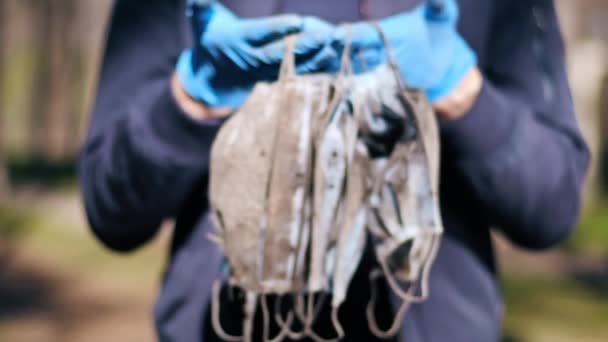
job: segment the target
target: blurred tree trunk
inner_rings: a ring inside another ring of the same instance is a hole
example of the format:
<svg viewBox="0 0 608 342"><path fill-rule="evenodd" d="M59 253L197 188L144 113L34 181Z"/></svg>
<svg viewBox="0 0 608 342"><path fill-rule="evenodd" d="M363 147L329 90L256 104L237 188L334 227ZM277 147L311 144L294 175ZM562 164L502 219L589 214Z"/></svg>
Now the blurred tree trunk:
<svg viewBox="0 0 608 342"><path fill-rule="evenodd" d="M79 131L77 146L74 147L74 151L79 148L86 135L89 121L88 117L96 92L99 67L101 62L102 50L105 40L108 20L114 0L100 0L87 3L86 7L81 5L78 9L78 20L81 22L77 25L82 28L82 32L77 36L80 53L80 65L82 73L80 78L79 99L80 103L78 121L78 127L73 132Z"/></svg>
<svg viewBox="0 0 608 342"><path fill-rule="evenodd" d="M600 124L601 120L600 107L602 96L602 83L607 71L606 59L608 55L605 44L593 33L590 27L590 19L589 15L598 12L597 8L590 9L591 2L577 2L565 0L558 1L562 27L567 45L568 74L570 81L579 125L593 157L585 188L585 200L587 204L594 202L600 194L600 179L601 133Z"/></svg>
<svg viewBox="0 0 608 342"><path fill-rule="evenodd" d="M71 95L67 110L65 129L67 133L63 142L63 150L66 155L70 157L76 157L81 141L80 128L83 116L86 111L86 98L85 94L86 90L87 73L92 69L96 69L96 65L92 67L87 64L87 59L92 59L92 53L94 49L90 41L94 41L93 37L89 37L88 31L91 24L87 14L95 9L96 5L92 2L72 1L69 8L70 14L74 19L71 22L71 28L66 36L68 36L68 59L70 62L70 69L67 92ZM99 11L94 14L99 15Z"/></svg>
<svg viewBox="0 0 608 342"><path fill-rule="evenodd" d="M50 13L51 19L49 40L52 47L49 57L51 62L49 98L50 102L47 116L49 133L49 156L56 158L66 158L68 154L67 146L76 136L75 131L71 131L74 118L75 104L79 102L76 98L80 97L78 86L79 78L76 66L78 62L79 52L73 41L74 35L78 35L81 30L74 18L77 0L48 0L53 2Z"/></svg>
<svg viewBox="0 0 608 342"><path fill-rule="evenodd" d="M36 55L34 66L31 94L29 125L29 134L28 151L31 156L38 158L45 156L47 151L48 131L47 132L48 120L48 105L50 102L50 95L49 90L51 85L50 74L50 59L47 54L53 47L49 38L50 26L50 16L51 0L29 0L25 4L32 15L33 36L32 40Z"/></svg>
<svg viewBox="0 0 608 342"><path fill-rule="evenodd" d="M66 123L64 127L66 134L62 142L62 151L65 156L75 157L81 144L80 133L80 129L85 97L83 93L86 69L85 68L84 57L86 53L76 46L72 45L70 56L71 77L69 77L69 85L67 90L72 95L67 110L65 119Z"/></svg>
<svg viewBox="0 0 608 342"><path fill-rule="evenodd" d="M604 76L603 83L600 98L601 99L600 108L601 143L600 150L601 148L600 159L601 169L600 174L602 185L602 195L604 196L608 195L608 73Z"/></svg>
<svg viewBox="0 0 608 342"><path fill-rule="evenodd" d="M78 33L80 28L74 26L74 17L77 0L33 0L29 2L35 15L34 44L37 48L36 69L34 76L32 94L32 105L30 113L30 150L35 156L54 159L66 157L66 147L74 135L72 124L75 98L80 93L73 85L78 83L77 76L73 72L72 64L75 58L77 48L71 44L70 37Z"/></svg>
<svg viewBox="0 0 608 342"><path fill-rule="evenodd" d="M4 138L6 136L4 132L4 116L5 108L4 97L6 93L5 88L5 84L6 80L3 78L5 66L6 41L8 37L6 33L8 29L6 22L6 9L5 2L0 2L0 200L4 199L7 195L8 189L8 180L5 161Z"/></svg>

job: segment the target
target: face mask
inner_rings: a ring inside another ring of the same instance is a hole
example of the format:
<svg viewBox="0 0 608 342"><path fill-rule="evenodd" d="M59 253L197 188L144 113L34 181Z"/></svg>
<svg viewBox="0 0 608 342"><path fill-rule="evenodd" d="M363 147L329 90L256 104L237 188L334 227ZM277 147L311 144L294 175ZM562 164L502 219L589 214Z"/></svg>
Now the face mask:
<svg viewBox="0 0 608 342"><path fill-rule="evenodd" d="M390 337L397 334L404 317L411 303L421 302L427 298L430 268L436 256L443 227L441 220L439 204L439 136L436 118L431 107L422 94L403 85L389 45L385 39L388 53L389 67L398 85L396 94L383 94L381 110L383 121L398 122L392 119L396 116L402 118L403 127L393 129L399 138L390 140L395 143L387 149L391 152L372 160L372 176L374 184L369 204L368 226L380 270L375 271L369 276L372 283L372 299L367 309L368 322L373 333L380 337ZM391 289L403 302L391 327L386 331L382 331L378 326L374 317L375 280L381 276L385 277ZM378 134L378 125L367 125L368 135ZM379 29L380 34L385 38L383 32Z"/></svg>
<svg viewBox="0 0 608 342"><path fill-rule="evenodd" d="M313 132L328 109L332 79L329 75L299 76L295 74L293 53L294 37L290 37L285 59L282 66L279 81L270 84L264 83L257 84L250 98L233 117L228 120L217 136L212 149L211 159L210 198L218 231L217 238L223 248L231 270L230 283L245 290L251 306L260 301L266 306L266 295L282 295L302 293L307 289L308 253L311 236L313 153ZM252 317L246 317L244 325L245 333L252 322ZM216 331L222 331L219 326L215 325Z"/></svg>
<svg viewBox="0 0 608 342"><path fill-rule="evenodd" d="M214 286L213 325L219 336L227 340L251 340L254 314L260 304L264 317L264 339L268 340L270 313L266 296L291 297L293 306L284 317L275 306L273 317L281 332L271 340L310 338L324 341L311 329L322 303L316 300L329 292L332 296L332 321L339 339L345 336L337 316L338 308L346 300L348 287L359 265L367 241L371 241L380 268L369 275L372 282L384 275L393 291L405 301L391 329L382 332L377 326L373 312L375 297L374 290L367 312L370 328L377 336L393 336L396 332L409 304L426 298L428 272L436 251L442 230L438 204L438 134L434 114L422 95L403 86L393 63L361 75L353 75L350 66L349 47L345 46L341 71L336 75L296 75L292 50L295 37L290 37L279 80L274 83L259 83L242 108L224 124L215 141L211 152L210 198L218 234L213 238L223 247L230 270L229 284L245 291L243 336L229 336L221 327L217 302L220 284ZM302 330L296 332L291 328L297 320Z"/></svg>

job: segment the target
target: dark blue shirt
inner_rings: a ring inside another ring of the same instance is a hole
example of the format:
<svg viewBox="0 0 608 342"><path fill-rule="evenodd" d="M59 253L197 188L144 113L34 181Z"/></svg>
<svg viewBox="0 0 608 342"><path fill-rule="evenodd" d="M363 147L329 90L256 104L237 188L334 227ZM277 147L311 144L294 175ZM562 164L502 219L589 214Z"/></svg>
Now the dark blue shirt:
<svg viewBox="0 0 608 342"><path fill-rule="evenodd" d="M581 187L589 159L588 152L577 127L564 67L564 49L552 0L513 1L509 0L477 1L461 0L460 32L477 53L485 82L477 103L464 118L441 125L442 153L441 197L446 234L431 276L431 298L424 303L413 306L404 323L401 338L410 342L482 342L499 341L502 309L490 229L496 228L521 247L532 249L548 248L566 239L575 224L579 210ZM169 83L178 54L193 43L184 14L184 0L150 0L146 2L119 0L114 7L89 135L80 160L80 174L84 201L93 232L109 248L119 251L132 251L154 237L164 219L175 218L175 228L169 260L155 314L159 339L163 341L215 341L208 317L211 284L217 278L222 256L219 250L206 236L212 229L208 216L207 185L210 146L219 127L217 123L196 122L183 113L171 95ZM370 0L365 5L355 0L233 0L224 2L242 16L256 16L285 11L317 15L333 22L362 19L361 8L365 8L365 18L377 18L401 11L414 1ZM340 311L349 341L372 341L364 315L369 288L366 272L373 266L369 257L363 264L351 288L351 295ZM386 290L380 304L381 320L390 319L392 299ZM229 318L232 311L229 307L222 315Z"/></svg>

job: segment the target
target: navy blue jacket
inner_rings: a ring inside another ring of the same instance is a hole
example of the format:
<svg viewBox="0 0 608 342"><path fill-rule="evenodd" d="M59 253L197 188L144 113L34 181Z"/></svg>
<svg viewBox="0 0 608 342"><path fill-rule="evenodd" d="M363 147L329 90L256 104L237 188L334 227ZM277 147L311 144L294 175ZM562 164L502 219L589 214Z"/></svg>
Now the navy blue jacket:
<svg viewBox="0 0 608 342"><path fill-rule="evenodd" d="M404 322L401 337L409 342L428 341L478 342L498 341L500 333L502 307L490 233L490 227L498 229L517 245L531 249L548 248L566 239L575 225L579 211L581 187L589 159L588 152L578 130L564 68L564 49L552 0L500 1L461 0L460 31L477 53L485 82L477 103L463 119L441 124L442 154L441 196L446 235L431 275L431 299L414 307ZM169 260L155 314L159 338L164 341L210 341L215 339L209 326L208 311L211 284L217 276L222 257L218 249L205 235L211 230L206 195L210 146L219 127L218 123L194 121L182 112L170 93L169 83L178 54L193 41L184 14L184 0L118 0L114 7L89 134L80 159L80 175L85 206L93 232L110 249L130 252L154 238L163 219L174 218L176 223ZM334 22L361 20L357 0L232 0L224 2L242 16L254 16L286 11L317 15ZM371 341L364 318L364 306L369 294L365 272L370 266L366 260L352 288L353 295L340 312L350 341ZM413 1L373 0L368 3L370 17L380 17L401 11ZM387 294L381 312L391 312Z"/></svg>

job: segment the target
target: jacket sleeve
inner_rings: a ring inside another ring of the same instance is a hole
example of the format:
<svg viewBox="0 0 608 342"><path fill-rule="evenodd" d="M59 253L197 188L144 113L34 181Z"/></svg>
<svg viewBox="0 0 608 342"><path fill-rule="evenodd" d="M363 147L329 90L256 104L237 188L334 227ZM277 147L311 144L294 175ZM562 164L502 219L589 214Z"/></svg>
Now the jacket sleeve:
<svg viewBox="0 0 608 342"><path fill-rule="evenodd" d="M489 225L499 227L515 244L532 249L540 249L552 246L568 237L576 223L580 207L581 190L589 159L589 153L578 129L569 88L564 68L564 49L553 1L546 0L504 1L493 26L486 58L488 64L481 66L485 76L485 82L479 98L473 109L460 120L441 124L442 139L448 163L461 178L474 197L478 212Z"/></svg>
<svg viewBox="0 0 608 342"><path fill-rule="evenodd" d="M194 188L205 176L208 165L209 148L220 124L198 122L183 113L171 95L170 80L177 57L185 44L183 25L184 5L178 0L158 0L142 1L118 0L114 6L89 133L79 161L80 180L87 215L92 229L102 242L112 249L123 251L135 249L153 237L164 219L172 217Z"/></svg>

